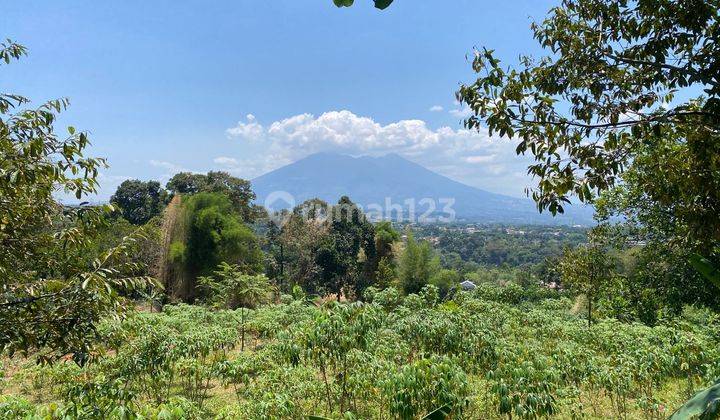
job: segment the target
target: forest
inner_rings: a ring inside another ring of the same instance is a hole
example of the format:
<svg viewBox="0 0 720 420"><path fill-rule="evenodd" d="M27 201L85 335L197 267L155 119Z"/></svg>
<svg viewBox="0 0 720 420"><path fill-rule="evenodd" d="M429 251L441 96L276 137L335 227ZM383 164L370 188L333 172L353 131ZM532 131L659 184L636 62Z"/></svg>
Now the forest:
<svg viewBox="0 0 720 420"><path fill-rule="evenodd" d="M450 223L420 224L370 220L348 195L334 202L312 199L285 210L273 211L258 205L251 182L224 171L176 172L169 181L130 179L123 181L106 204L90 204L109 162L89 155L90 133L57 122L70 103L66 98L35 104L18 93L0 95L0 419L264 419L269 418L358 419L717 418L720 412L720 144L719 1L564 1L531 29L548 56L523 58L517 67L506 67L489 48L475 51L470 63L477 79L458 88L456 98L473 112L464 122L468 130L484 128L517 143L517 153L531 155L536 186L528 191L539 209L560 217L573 202L592 203L596 222L592 227ZM31 53L23 44L8 40L0 45L0 71ZM79 204L62 204L57 193L77 198ZM377 9L393 9L395 2L375 0ZM333 1L338 6L353 6L353 1Z"/></svg>

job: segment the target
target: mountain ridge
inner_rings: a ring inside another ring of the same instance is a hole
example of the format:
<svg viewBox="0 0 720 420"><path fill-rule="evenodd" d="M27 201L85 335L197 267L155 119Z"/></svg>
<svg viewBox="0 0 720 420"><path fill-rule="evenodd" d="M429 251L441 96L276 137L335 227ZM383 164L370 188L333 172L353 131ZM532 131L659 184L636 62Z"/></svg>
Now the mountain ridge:
<svg viewBox="0 0 720 420"><path fill-rule="evenodd" d="M467 185L430 170L397 154L389 154L382 156L363 156L355 157L338 153L320 152L309 156L255 178L251 181L259 204L268 204L274 210L301 203L306 200L317 197L333 204L345 194L353 201L365 207L376 204L386 210L393 204L403 206L403 214L409 215L411 207L406 200L414 200L416 217L423 213L439 215L447 203L442 199L455 199L452 207L458 220L494 223L575 224L592 224L592 212L585 208L571 205L567 213L554 218L547 213L539 214L532 200L507 196L487 191ZM286 204L281 200L270 203L265 202L268 197L293 198ZM428 212L434 207L435 212Z"/></svg>

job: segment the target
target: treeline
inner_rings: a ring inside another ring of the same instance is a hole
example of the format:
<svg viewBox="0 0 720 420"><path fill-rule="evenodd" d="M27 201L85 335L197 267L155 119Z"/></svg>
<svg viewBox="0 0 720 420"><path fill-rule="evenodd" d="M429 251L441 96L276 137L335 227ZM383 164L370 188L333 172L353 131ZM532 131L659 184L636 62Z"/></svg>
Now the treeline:
<svg viewBox="0 0 720 420"><path fill-rule="evenodd" d="M483 266L490 267L498 267L507 266L512 267L531 266L543 263L546 259L559 256L566 247L574 247L587 241L588 228L580 227L524 225L504 225L460 224L444 225L440 224L422 225L412 226L419 237L430 240L442 255L443 264L462 271L474 271Z"/></svg>
<svg viewBox="0 0 720 420"><path fill-rule="evenodd" d="M272 284L279 293L299 293L348 300L362 299L366 288L383 289L392 285L408 293L415 293L428 283L436 284L444 295L461 282L461 275L455 271L441 269L440 258L427 241L416 241L411 231L407 231L407 240L401 243L401 234L388 222L371 223L349 197L343 197L333 206L319 199L308 200L292 209L272 214L251 203L255 197L249 182L221 172L211 172L206 175L181 173L173 177L163 190L156 181L128 180L119 186L111 201L118 208L117 214L131 223L158 226L164 231L155 236L165 238L157 243L161 250L154 274L161 277L168 300L192 302L211 298L197 280L219 275L223 264L229 265L239 275L257 276L257 281ZM165 223L156 222L164 211Z"/></svg>

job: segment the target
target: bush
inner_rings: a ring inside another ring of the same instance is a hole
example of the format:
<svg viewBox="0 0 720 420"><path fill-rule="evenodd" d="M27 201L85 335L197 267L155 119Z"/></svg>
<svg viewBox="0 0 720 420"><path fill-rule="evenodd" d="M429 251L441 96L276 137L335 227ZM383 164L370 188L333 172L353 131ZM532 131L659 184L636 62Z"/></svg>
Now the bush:
<svg viewBox="0 0 720 420"><path fill-rule="evenodd" d="M389 409L392 414L402 419L413 419L447 405L451 408L454 416L460 417L467 404L468 387L467 378L462 369L450 359L446 357L434 356L428 359L421 359L400 368L383 384L384 393L389 402Z"/></svg>

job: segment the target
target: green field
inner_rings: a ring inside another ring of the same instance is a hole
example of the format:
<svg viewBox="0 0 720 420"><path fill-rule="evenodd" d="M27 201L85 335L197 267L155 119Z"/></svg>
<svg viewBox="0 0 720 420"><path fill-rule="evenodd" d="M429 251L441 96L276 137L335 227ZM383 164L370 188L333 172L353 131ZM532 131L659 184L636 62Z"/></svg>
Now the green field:
<svg viewBox="0 0 720 420"><path fill-rule="evenodd" d="M215 311L188 305L166 306L162 314L136 310L123 321L106 321L99 326L103 344L94 361L83 369L70 361L38 366L31 360L15 357L2 360L5 371L0 418L51 418L62 417L131 418L300 418L311 414L335 418L417 418L439 407L450 407L453 418L531 418L549 416L564 418L663 418L715 376L720 366L715 343L720 332L717 316L696 309L654 327L603 320L591 326L572 313L574 302L554 292L485 285L472 293L460 292L454 299L440 303L433 287L403 298L392 288L373 295L370 304L327 302L321 306L285 295L282 303L266 305L255 310ZM246 332L242 351L241 332Z"/></svg>

